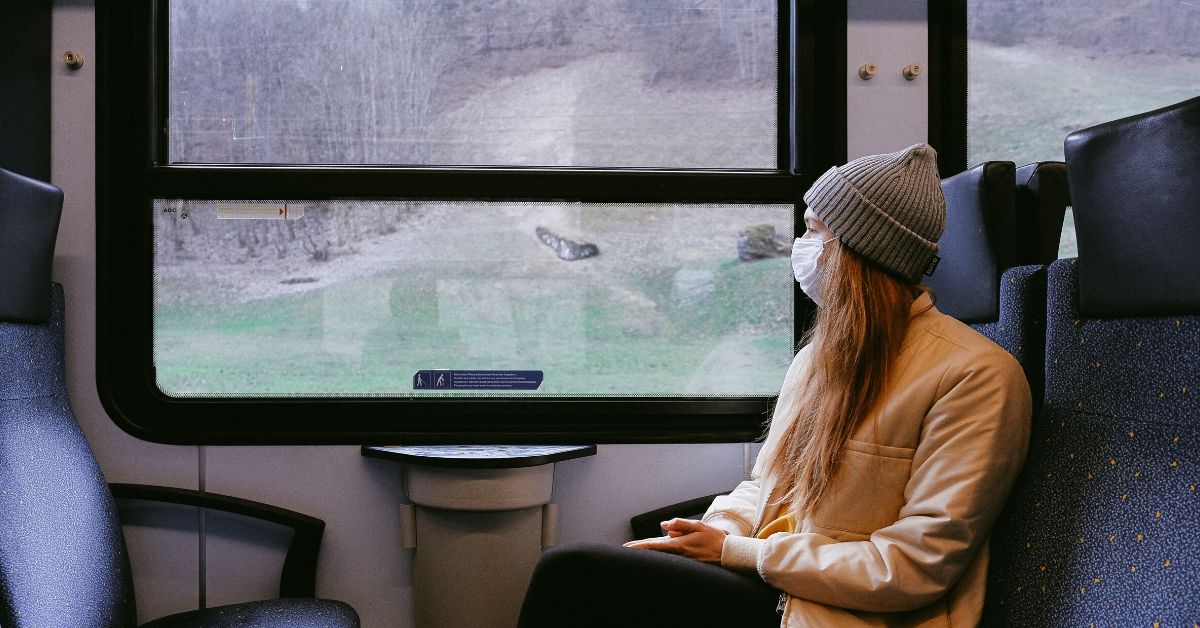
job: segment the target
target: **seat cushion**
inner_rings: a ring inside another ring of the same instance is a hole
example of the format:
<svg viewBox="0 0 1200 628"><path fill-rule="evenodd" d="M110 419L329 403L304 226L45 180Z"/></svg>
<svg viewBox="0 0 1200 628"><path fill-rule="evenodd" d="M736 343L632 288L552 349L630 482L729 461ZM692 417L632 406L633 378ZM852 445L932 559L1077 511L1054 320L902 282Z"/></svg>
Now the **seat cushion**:
<svg viewBox="0 0 1200 628"><path fill-rule="evenodd" d="M1074 260L1061 260L1052 264L1048 276L1046 387L1043 410L1034 422L1027 463L994 530L986 616L991 626L1097 625L1191 626L1200 615L1196 584L1200 579L1200 374L1194 351L1200 344L1200 316L1086 319L1077 310L1077 270Z"/></svg>
<svg viewBox="0 0 1200 628"><path fill-rule="evenodd" d="M256 627L287 628L356 628L360 626L359 617L352 607L342 601L296 598L286 598L227 605L172 615L144 624L142 628L248 628Z"/></svg>
<svg viewBox="0 0 1200 628"><path fill-rule="evenodd" d="M49 317L51 306L50 284L52 263L63 201L63 192L55 186L0 169L0 267L3 271L3 277L0 281L0 321L42 323Z"/></svg>
<svg viewBox="0 0 1200 628"><path fill-rule="evenodd" d="M1013 223L1014 163L993 160L943 180L941 185L946 201L946 219L945 232L939 241L940 262L935 272L922 280L938 294L937 308L942 312L968 323L984 323L997 321L999 309L999 276L1003 269L1016 265L1015 227Z"/></svg>
<svg viewBox="0 0 1200 628"><path fill-rule="evenodd" d="M1067 136L1064 145L1079 253L1080 311L1089 317L1142 316L1200 312L1200 212L1196 211L1200 190L1200 177L1196 176L1200 155L1200 96L1174 105L1077 131Z"/></svg>
<svg viewBox="0 0 1200 628"><path fill-rule="evenodd" d="M126 551L113 500L101 470L71 408L64 368L65 309L62 286L56 283L45 290L52 304L50 319L38 324L0 322L0 626L126 626L133 623L134 603Z"/></svg>
<svg viewBox="0 0 1200 628"><path fill-rule="evenodd" d="M1046 297L1046 267L1037 265L1009 268L1000 277L1000 302L999 319L995 322L970 325L975 329L1009 352L1020 364L1029 383L1036 410L1040 403L1043 383Z"/></svg>

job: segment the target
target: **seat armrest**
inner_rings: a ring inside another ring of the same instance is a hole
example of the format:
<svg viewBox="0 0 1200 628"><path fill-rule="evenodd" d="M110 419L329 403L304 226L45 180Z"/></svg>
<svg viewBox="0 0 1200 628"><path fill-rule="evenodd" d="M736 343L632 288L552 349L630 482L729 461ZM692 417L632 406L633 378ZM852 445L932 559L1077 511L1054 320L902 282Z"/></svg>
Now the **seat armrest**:
<svg viewBox="0 0 1200 628"><path fill-rule="evenodd" d="M630 521L635 540L636 539L648 538L662 535L661 522L678 517L692 517L703 514L717 497L728 493L719 493L692 499L667 506L632 517Z"/></svg>
<svg viewBox="0 0 1200 628"><path fill-rule="evenodd" d="M138 484L110 483L109 487L115 499L140 500L185 505L250 517L291 528L294 533L287 551L280 579L279 594L280 598L293 597L315 597L316 567L325 524L323 520L293 511L262 503L235 497L181 488Z"/></svg>

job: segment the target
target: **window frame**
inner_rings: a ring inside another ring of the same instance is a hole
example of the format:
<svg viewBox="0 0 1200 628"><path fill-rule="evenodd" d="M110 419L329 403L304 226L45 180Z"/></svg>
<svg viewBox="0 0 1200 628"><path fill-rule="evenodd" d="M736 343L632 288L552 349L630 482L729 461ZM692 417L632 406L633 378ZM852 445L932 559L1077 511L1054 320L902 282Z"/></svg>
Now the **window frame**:
<svg viewBox="0 0 1200 628"><path fill-rule="evenodd" d="M938 2L930 2L928 9L928 43L929 65L928 118L929 143L937 149L939 170L946 178L967 169L968 116L967 71L968 0L946 0Z"/></svg>
<svg viewBox="0 0 1200 628"><path fill-rule="evenodd" d="M825 169L846 160L846 1L779 0L777 167L773 170L537 167L497 167L169 164L166 137L168 0L143 0L97 3L97 388L106 411L122 429L144 440L182 444L364 444L650 442L738 442L759 438L775 397L711 398L596 397L416 399L391 397L170 398L156 388L153 361L153 267L152 206L155 199L440 200L566 201L570 202L792 204L797 225L802 224L802 193ZM814 310L796 287L796 339L807 325Z"/></svg>

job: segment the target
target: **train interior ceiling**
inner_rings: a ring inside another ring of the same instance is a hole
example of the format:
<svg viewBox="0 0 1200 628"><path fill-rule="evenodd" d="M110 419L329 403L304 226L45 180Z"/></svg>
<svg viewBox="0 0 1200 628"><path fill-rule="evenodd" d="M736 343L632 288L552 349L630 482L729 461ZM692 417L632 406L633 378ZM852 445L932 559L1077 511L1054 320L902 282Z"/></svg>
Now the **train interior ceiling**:
<svg viewBox="0 0 1200 628"><path fill-rule="evenodd" d="M511 626L541 549L574 542L626 543L668 514L694 515L749 476L775 395L815 308L796 287L786 255L803 228L801 194L829 166L926 142L935 147L949 211L939 267L929 279L941 307L1018 356L1034 393L1034 424L1026 466L994 530L985 624L1189 626L1200 622L1200 359L1200 2L1104 3L1027 0L778 0L344 2L205 0L8 0L0 11L0 341L0 527L24 532L0 535L0 624L66 626L17 608L5 561L14 538L63 556L70 541L29 528L7 487L35 487L64 522L96 504L116 503L119 534L79 552L124 546L129 591L121 617L81 614L97 625L133 625L199 609L297 596L341 600L369 627ZM59 426L27 421L45 396ZM107 578L92 559L76 578ZM28 328L43 346L18 347Z"/></svg>

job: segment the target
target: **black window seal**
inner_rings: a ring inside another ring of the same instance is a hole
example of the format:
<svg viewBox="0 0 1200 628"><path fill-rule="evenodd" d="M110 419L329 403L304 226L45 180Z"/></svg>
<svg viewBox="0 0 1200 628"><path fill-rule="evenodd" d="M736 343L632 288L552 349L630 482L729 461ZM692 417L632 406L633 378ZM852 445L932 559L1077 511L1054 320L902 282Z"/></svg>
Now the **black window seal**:
<svg viewBox="0 0 1200 628"><path fill-rule="evenodd" d="M946 178L967 169L968 81L968 45L967 36L968 0L945 0L929 3L928 16L929 87L928 98L928 124L929 142L938 152L939 171Z"/></svg>

